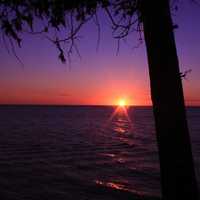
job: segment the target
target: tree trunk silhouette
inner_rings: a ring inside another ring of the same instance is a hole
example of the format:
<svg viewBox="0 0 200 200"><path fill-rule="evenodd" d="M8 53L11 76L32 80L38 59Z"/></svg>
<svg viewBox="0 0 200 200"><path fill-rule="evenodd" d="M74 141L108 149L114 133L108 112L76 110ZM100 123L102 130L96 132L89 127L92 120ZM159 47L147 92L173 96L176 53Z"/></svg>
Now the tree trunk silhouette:
<svg viewBox="0 0 200 200"><path fill-rule="evenodd" d="M176 49L173 31L173 27L168 0L160 0L155 2L148 0L141 0L140 10L142 19L148 59L149 67L151 90L151 95L153 106L159 154L160 162L161 178L162 198L165 200L177 200L185 199L198 200L198 190L195 175L194 166L191 149L190 138L187 124L182 86Z"/></svg>

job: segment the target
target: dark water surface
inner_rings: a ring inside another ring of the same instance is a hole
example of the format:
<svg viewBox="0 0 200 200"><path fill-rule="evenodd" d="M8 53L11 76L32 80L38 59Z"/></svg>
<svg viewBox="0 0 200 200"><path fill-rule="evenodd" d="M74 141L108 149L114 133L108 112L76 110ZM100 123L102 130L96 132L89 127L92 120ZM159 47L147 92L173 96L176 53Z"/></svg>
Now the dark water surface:
<svg viewBox="0 0 200 200"><path fill-rule="evenodd" d="M41 106L0 106L0 199L3 200L65 200L78 199L82 200L109 199L137 199L136 197L160 196L160 180L158 159L152 111L151 107L132 107L127 110L127 114L122 109L115 113L116 107L73 106L59 107ZM193 146L193 150L198 178L200 174L200 107L192 107L187 109L189 125Z"/></svg>

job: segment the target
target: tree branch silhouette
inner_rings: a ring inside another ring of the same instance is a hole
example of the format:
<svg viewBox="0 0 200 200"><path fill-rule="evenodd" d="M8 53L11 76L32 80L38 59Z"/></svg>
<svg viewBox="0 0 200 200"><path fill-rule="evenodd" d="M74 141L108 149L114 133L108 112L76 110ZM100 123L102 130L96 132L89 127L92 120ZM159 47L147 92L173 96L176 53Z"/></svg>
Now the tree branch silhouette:
<svg viewBox="0 0 200 200"><path fill-rule="evenodd" d="M136 0L131 1L127 0L109 1L111 0L79 0L71 2L62 0L58 1L48 0L32 0L28 1L24 0L18 1L8 1L0 1L0 22L1 30L6 36L15 40L19 47L21 47L22 33L28 33L34 35L40 35L44 34L46 38L54 44L58 51L58 57L63 63L66 62L66 57L69 59L73 51L80 57L80 54L76 42L78 38L78 34L83 26L92 19L96 25L98 30L97 47L98 48L100 40L100 24L97 15L97 9L104 9L112 24L113 36L117 41L118 47L121 39L126 37L132 30L139 31L138 26L139 21L137 15L137 11L138 1ZM38 21L43 23L42 27L37 31L34 24ZM63 32L65 30L65 36L59 37L57 33ZM56 33L53 37L52 32L53 28ZM65 46L67 50L64 50Z"/></svg>

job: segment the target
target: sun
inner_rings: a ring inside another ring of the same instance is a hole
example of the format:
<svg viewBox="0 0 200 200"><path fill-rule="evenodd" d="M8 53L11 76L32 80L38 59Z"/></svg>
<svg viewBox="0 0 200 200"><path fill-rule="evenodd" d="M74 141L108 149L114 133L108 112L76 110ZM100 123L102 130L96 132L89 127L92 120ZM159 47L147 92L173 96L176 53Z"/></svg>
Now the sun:
<svg viewBox="0 0 200 200"><path fill-rule="evenodd" d="M120 99L118 103L118 106L123 107L125 107L127 105L125 100L124 99Z"/></svg>

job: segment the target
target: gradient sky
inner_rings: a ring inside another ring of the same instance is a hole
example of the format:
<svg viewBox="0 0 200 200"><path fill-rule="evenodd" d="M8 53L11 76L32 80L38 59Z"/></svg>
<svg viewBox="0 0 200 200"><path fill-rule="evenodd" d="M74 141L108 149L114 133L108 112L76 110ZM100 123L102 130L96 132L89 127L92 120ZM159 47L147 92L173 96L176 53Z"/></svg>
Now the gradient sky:
<svg viewBox="0 0 200 200"><path fill-rule="evenodd" d="M97 28L89 23L85 27L80 33L81 39L78 45L81 56L81 60L76 54L72 58L71 67L67 64L61 64L57 57L58 53L54 46L42 37L38 36L23 35L23 41L22 48L17 50L17 54L25 65L22 67L15 57L6 51L1 40L0 55L0 104L97 104L106 105L115 104L120 98L125 98L127 103L137 105L151 105L148 68L144 43L140 45L138 49L132 48L138 44L138 35L135 33L129 36L126 43L121 42L119 54L116 57L117 41L112 38L111 30L108 21L100 13L101 33L100 47L96 52L97 34ZM180 26L175 33L178 53L181 71L192 69L192 72L188 76L188 80L183 80L186 104L189 105L200 105L200 25L200 6L192 3L189 0L188 3L182 4L180 3L178 12L173 16L174 22Z"/></svg>

